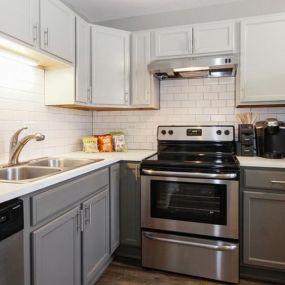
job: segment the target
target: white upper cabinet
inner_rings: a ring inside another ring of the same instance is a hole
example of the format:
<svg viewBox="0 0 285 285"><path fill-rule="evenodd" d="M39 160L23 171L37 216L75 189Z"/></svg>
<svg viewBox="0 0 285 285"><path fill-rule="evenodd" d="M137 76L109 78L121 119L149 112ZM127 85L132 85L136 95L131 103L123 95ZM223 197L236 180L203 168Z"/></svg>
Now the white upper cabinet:
<svg viewBox="0 0 285 285"><path fill-rule="evenodd" d="M129 106L129 88L130 66L130 34L129 32L93 25L92 28L92 102L94 105L121 106Z"/></svg>
<svg viewBox="0 0 285 285"><path fill-rule="evenodd" d="M39 10L38 0L0 0L0 32L23 42L30 45L34 46L37 44L38 34L38 23L39 17L38 8Z"/></svg>
<svg viewBox="0 0 285 285"><path fill-rule="evenodd" d="M285 43L284 30L285 32L285 15L272 15L243 20L241 23L241 54L240 71L238 79L240 80L239 85L240 86L237 98L237 105L253 105L280 104L285 102Z"/></svg>
<svg viewBox="0 0 285 285"><path fill-rule="evenodd" d="M75 54L75 14L58 0L40 0L40 16L41 38L41 49L72 63L74 62Z"/></svg>
<svg viewBox="0 0 285 285"><path fill-rule="evenodd" d="M216 22L214 23L200 24L192 26L184 26L161 29L153 31L152 48L152 59L157 59L167 57L181 57L191 55L200 55L218 53L236 52L236 38L235 34L236 26L236 22Z"/></svg>
<svg viewBox="0 0 285 285"><path fill-rule="evenodd" d="M76 17L76 101L80 103L84 103L86 104L91 103L91 62L91 49L90 51L91 46L90 37L91 37L90 30L90 25L82 19L80 17Z"/></svg>
<svg viewBox="0 0 285 285"><path fill-rule="evenodd" d="M198 54L206 53L229 52L235 52L235 23L231 22L222 22L220 23L213 23L205 24L194 26L193 31L193 53Z"/></svg>
<svg viewBox="0 0 285 285"><path fill-rule="evenodd" d="M192 53L192 27L186 27L182 28L180 27L170 28L154 31L154 57L169 57L174 56L187 55Z"/></svg>
<svg viewBox="0 0 285 285"><path fill-rule="evenodd" d="M151 33L149 32L138 32L132 34L132 41L131 48L132 46L131 65L131 76L132 80L131 101L131 105L135 107L140 107L159 108L159 90L156 90L154 84L156 80L148 71L147 67L150 62L151 50L151 43L150 45Z"/></svg>

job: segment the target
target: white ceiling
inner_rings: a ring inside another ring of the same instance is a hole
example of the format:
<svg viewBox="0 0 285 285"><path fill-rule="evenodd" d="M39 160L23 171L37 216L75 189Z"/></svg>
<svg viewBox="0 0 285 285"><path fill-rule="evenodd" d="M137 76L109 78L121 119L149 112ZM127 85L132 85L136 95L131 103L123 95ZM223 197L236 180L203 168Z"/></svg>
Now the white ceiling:
<svg viewBox="0 0 285 285"><path fill-rule="evenodd" d="M61 0L73 8L77 12L83 16L91 22L97 22L115 19L152 14L167 12L171 11L189 9L222 4L239 1L240 0Z"/></svg>

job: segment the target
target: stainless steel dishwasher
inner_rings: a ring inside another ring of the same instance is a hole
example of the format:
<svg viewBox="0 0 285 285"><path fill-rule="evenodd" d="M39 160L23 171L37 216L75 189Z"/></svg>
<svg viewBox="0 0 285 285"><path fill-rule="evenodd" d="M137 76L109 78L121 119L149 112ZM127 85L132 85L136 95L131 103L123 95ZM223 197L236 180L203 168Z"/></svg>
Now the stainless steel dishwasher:
<svg viewBox="0 0 285 285"><path fill-rule="evenodd" d="M0 204L0 285L20 285L24 284L24 268L23 245L23 202L19 199L14 199Z"/></svg>

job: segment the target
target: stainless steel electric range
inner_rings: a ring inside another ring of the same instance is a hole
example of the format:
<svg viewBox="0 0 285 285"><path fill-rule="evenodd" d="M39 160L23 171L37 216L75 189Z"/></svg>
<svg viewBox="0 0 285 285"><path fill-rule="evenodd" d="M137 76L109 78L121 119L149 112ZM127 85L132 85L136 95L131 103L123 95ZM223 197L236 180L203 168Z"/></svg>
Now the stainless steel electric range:
<svg viewBox="0 0 285 285"><path fill-rule="evenodd" d="M141 212L142 234L142 265L146 267L203 277L226 282L239 283L239 164L235 155L234 126L159 126L157 135L158 141L158 154L142 161L141 170Z"/></svg>

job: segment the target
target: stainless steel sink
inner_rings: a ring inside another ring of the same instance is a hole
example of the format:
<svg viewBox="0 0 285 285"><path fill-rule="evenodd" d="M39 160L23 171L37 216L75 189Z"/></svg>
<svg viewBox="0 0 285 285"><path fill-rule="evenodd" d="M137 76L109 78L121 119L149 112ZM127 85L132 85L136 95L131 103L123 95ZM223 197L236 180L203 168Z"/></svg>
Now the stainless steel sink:
<svg viewBox="0 0 285 285"><path fill-rule="evenodd" d="M7 167L0 168L0 182L21 183L25 183L30 182L44 178L66 171L81 167L90 164L98 162L104 159L82 159L60 158L43 158L41 159L35 160L25 163L20 166L14 166L10 167L6 166Z"/></svg>
<svg viewBox="0 0 285 285"><path fill-rule="evenodd" d="M19 167L9 167L0 169L0 182L5 182L24 183L29 182L53 175L57 173L62 172L62 169L58 168L33 167L29 166L23 166Z"/></svg>
<svg viewBox="0 0 285 285"><path fill-rule="evenodd" d="M98 162L104 160L102 159L79 159L61 158L47 158L36 161L34 161L27 164L31 166L49 167L60 168L65 170L70 169L78 168L79 167Z"/></svg>

